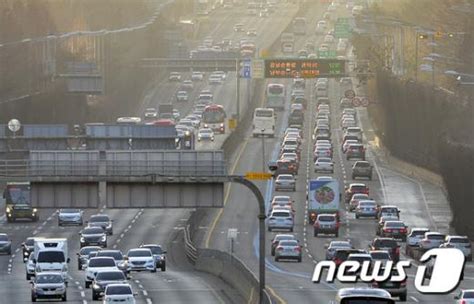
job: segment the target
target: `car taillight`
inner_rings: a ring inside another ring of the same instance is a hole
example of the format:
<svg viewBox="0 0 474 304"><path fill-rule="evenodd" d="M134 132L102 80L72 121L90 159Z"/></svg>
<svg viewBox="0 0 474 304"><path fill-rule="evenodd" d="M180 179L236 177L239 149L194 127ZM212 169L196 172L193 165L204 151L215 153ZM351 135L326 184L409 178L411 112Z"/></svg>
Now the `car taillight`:
<svg viewBox="0 0 474 304"><path fill-rule="evenodd" d="M405 287L406 287L407 284L406 280L401 282L400 281L400 286Z"/></svg>
<svg viewBox="0 0 474 304"><path fill-rule="evenodd" d="M389 233L393 232L392 231L391 229L384 228L383 231Z"/></svg>
<svg viewBox="0 0 474 304"><path fill-rule="evenodd" d="M319 228L320 225L319 222L315 222L313 226L316 228Z"/></svg>
<svg viewBox="0 0 474 304"><path fill-rule="evenodd" d="M379 284L377 284L379 283L375 281L373 282L372 283L372 287L377 288Z"/></svg>
<svg viewBox="0 0 474 304"><path fill-rule="evenodd" d="M401 228L403 229L400 229L401 234L402 233L406 233L407 232L406 228Z"/></svg>
<svg viewBox="0 0 474 304"><path fill-rule="evenodd" d="M400 254L400 249L398 246L395 250L395 254L398 255Z"/></svg>
<svg viewBox="0 0 474 304"><path fill-rule="evenodd" d="M461 300L460 304L467 304L466 300Z"/></svg>
<svg viewBox="0 0 474 304"><path fill-rule="evenodd" d="M294 250L297 252L301 252L301 247L298 246L297 248L296 246Z"/></svg>
<svg viewBox="0 0 474 304"><path fill-rule="evenodd" d="M334 262L336 265L340 265L342 262L342 260L338 258L336 258L335 257Z"/></svg>
<svg viewBox="0 0 474 304"><path fill-rule="evenodd" d="M283 250L283 247L278 246L276 249L276 250L281 251Z"/></svg>

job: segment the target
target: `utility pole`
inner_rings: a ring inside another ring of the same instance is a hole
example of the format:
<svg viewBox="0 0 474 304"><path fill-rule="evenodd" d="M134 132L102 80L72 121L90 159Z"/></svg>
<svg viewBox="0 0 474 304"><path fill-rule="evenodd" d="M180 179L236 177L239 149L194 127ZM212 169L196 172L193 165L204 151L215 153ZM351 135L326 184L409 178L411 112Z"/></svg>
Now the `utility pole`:
<svg viewBox="0 0 474 304"><path fill-rule="evenodd" d="M237 86L236 95L237 93L236 100L236 117L237 121L239 121L240 115L240 76L241 78L240 71L240 60L238 59L236 59L236 88Z"/></svg>

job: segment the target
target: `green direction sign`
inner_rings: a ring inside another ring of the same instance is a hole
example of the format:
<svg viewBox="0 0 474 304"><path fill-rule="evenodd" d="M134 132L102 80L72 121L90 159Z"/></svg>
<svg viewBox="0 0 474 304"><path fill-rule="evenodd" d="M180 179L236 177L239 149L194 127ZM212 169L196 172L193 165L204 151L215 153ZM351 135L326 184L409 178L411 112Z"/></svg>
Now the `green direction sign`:
<svg viewBox="0 0 474 304"><path fill-rule="evenodd" d="M329 50L327 51L318 51L318 58L336 58L337 56L337 55L335 50Z"/></svg>
<svg viewBox="0 0 474 304"><path fill-rule="evenodd" d="M349 24L349 18L343 18L339 17L336 22L336 23L343 24Z"/></svg>
<svg viewBox="0 0 474 304"><path fill-rule="evenodd" d="M306 78L331 77L341 77L345 75L345 61L336 59L301 59L279 58L275 58L273 59L265 59L265 78L293 78L297 77Z"/></svg>
<svg viewBox="0 0 474 304"><path fill-rule="evenodd" d="M335 34L335 38L348 38L350 35L351 30L351 26L349 23L349 22L348 18L338 18L335 24L334 29Z"/></svg>

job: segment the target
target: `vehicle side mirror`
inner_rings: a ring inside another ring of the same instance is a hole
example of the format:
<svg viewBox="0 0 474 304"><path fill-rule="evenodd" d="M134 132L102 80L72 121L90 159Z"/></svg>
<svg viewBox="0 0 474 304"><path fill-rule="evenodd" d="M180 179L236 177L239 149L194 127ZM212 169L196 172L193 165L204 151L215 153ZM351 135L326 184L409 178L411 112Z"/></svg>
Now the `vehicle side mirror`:
<svg viewBox="0 0 474 304"><path fill-rule="evenodd" d="M164 254L166 254L168 252L165 250L161 252Z"/></svg>
<svg viewBox="0 0 474 304"><path fill-rule="evenodd" d="M137 292L133 292L133 295L134 297L139 295L138 294Z"/></svg>
<svg viewBox="0 0 474 304"><path fill-rule="evenodd" d="M32 281L31 279L30 284L33 285L34 283L33 279Z"/></svg>
<svg viewBox="0 0 474 304"><path fill-rule="evenodd" d="M24 257L23 260L23 261L25 264L28 260L28 258Z"/></svg>
<svg viewBox="0 0 474 304"><path fill-rule="evenodd" d="M277 162L273 161L269 161L271 162L268 162L268 167L271 172L272 170L272 172L277 170L278 168Z"/></svg>
<svg viewBox="0 0 474 304"><path fill-rule="evenodd" d="M124 255L126 256L123 256L124 261L125 260L128 260L128 256Z"/></svg>
<svg viewBox="0 0 474 304"><path fill-rule="evenodd" d="M461 298L457 295L453 297L455 298L453 299L457 299L456 300Z"/></svg>
<svg viewBox="0 0 474 304"><path fill-rule="evenodd" d="M25 247L25 243L23 241L21 244L22 247Z"/></svg>
<svg viewBox="0 0 474 304"><path fill-rule="evenodd" d="M70 262L70 258L67 258L66 262L67 261L68 264Z"/></svg>

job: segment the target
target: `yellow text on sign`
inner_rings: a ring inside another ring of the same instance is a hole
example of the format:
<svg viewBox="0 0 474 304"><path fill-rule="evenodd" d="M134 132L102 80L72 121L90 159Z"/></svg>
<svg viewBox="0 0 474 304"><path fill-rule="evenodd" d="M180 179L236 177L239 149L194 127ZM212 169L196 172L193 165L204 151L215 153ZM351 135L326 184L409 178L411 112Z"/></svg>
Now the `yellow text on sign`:
<svg viewBox="0 0 474 304"><path fill-rule="evenodd" d="M251 180L267 180L272 178L272 174L271 173L259 172L248 172L245 174L245 178Z"/></svg>

